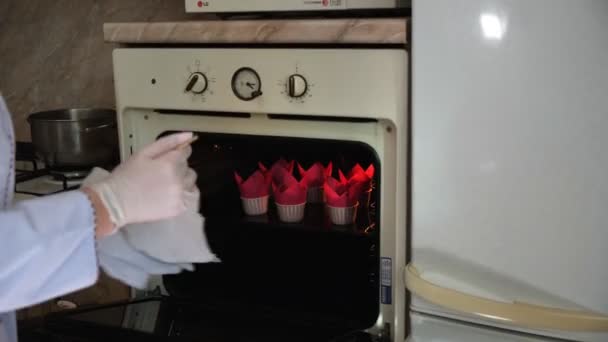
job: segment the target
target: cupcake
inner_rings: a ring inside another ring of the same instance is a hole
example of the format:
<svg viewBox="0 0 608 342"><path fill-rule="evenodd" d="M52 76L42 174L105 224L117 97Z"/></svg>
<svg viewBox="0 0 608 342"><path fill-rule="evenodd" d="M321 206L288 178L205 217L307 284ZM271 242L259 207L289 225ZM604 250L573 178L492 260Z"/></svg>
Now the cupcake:
<svg viewBox="0 0 608 342"><path fill-rule="evenodd" d="M302 221L305 214L305 210L306 202L298 204L290 205L283 205L276 202L277 210L280 221L288 223L296 223Z"/></svg>
<svg viewBox="0 0 608 342"><path fill-rule="evenodd" d="M307 187L307 203L324 203L324 189L323 187L327 178L331 176L332 170L332 163L330 162L326 168L320 162L316 162L308 169L304 169L298 162L298 168L302 181Z"/></svg>
<svg viewBox="0 0 608 342"><path fill-rule="evenodd" d="M331 222L336 225L348 225L354 223L356 220L359 204L358 199L361 193L362 184L358 183L349 183L344 179L339 181L330 176L325 184L324 189L326 197L327 203L326 209L329 215Z"/></svg>
<svg viewBox="0 0 608 342"><path fill-rule="evenodd" d="M300 222L304 218L305 212L307 193L307 187L302 182L298 182L293 176L289 175L283 184L279 185L273 182L273 194L274 196L279 218L282 222L291 223Z"/></svg>
<svg viewBox="0 0 608 342"><path fill-rule="evenodd" d="M356 220L359 203L357 202L354 206L340 207L334 207L327 204L328 212L329 216L332 223L336 225L346 225L353 224Z"/></svg>
<svg viewBox="0 0 608 342"><path fill-rule="evenodd" d="M346 181L348 184L359 183L361 187L360 195L358 200L360 204L367 208L370 205L371 199L373 179L375 172L375 168L373 164L370 164L367 169L363 169L359 164L356 164L349 172L347 176L344 176L341 172L340 175L341 181L347 180Z"/></svg>
<svg viewBox="0 0 608 342"><path fill-rule="evenodd" d="M265 176L260 170L256 170L250 177L245 180L237 173L235 171L235 179L240 191L242 207L246 215L253 216L266 214L268 210L269 186L270 178Z"/></svg>
<svg viewBox="0 0 608 342"><path fill-rule="evenodd" d="M246 215L250 216L254 216L266 214L268 210L269 195L264 196L251 198L241 197L243 211L244 211Z"/></svg>

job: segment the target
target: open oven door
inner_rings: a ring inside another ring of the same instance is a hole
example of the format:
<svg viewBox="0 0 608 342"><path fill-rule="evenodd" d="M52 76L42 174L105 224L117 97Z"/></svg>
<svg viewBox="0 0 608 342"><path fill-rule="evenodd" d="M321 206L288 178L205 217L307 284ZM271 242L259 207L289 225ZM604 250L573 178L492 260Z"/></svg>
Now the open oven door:
<svg viewBox="0 0 608 342"><path fill-rule="evenodd" d="M58 340L102 342L110 340L149 341L191 341L195 340L217 342L250 341L287 341L367 342L378 341L375 337L364 332L357 331L344 334L334 334L328 329L320 329L316 327L289 326L284 324L272 326L272 321L264 320L264 316L239 316L225 312L210 310L192 303L179 302L165 297L152 297L147 298L53 313L40 321L20 323L20 342Z"/></svg>

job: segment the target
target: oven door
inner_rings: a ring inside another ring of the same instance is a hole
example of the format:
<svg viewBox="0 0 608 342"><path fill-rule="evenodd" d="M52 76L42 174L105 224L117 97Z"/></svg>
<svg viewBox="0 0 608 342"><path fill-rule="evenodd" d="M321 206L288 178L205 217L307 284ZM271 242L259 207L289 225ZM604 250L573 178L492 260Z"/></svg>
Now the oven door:
<svg viewBox="0 0 608 342"><path fill-rule="evenodd" d="M292 327L284 324L274 325L260 317L248 317L240 321L234 321L234 317L228 319L214 311L190 303L175 301L169 298L149 298L139 300L57 313L45 317L42 321L32 322L20 322L19 338L22 342L47 340L70 341L97 341L104 342L109 340L150 341L190 341L223 342L246 341L254 342L259 341L296 341L309 341L362 342L375 341L372 335L362 332L353 332L334 337L331 332L313 327L309 329Z"/></svg>

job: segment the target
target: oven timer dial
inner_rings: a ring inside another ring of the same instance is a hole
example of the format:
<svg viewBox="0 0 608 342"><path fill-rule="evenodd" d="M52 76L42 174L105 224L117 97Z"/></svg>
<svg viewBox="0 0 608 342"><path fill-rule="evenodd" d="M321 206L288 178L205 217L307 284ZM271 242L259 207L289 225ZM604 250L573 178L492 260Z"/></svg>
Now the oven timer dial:
<svg viewBox="0 0 608 342"><path fill-rule="evenodd" d="M308 89L308 83L305 77L299 74L294 74L289 77L287 83L287 91L288 95L292 98L299 98L303 96L307 93Z"/></svg>
<svg viewBox="0 0 608 342"><path fill-rule="evenodd" d="M202 94L206 91L208 86L208 82L207 78L204 73L199 72L195 72L190 75L187 81L187 86L186 84L185 92L190 92L196 94Z"/></svg>

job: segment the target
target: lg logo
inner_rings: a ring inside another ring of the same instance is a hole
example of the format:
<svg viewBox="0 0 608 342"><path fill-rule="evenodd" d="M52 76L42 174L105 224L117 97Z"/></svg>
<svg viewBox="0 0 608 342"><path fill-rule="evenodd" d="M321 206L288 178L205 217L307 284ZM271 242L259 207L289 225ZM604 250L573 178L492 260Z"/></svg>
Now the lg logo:
<svg viewBox="0 0 608 342"><path fill-rule="evenodd" d="M198 0L197 5L199 8L204 7L208 7L209 5L209 1L199 1Z"/></svg>

